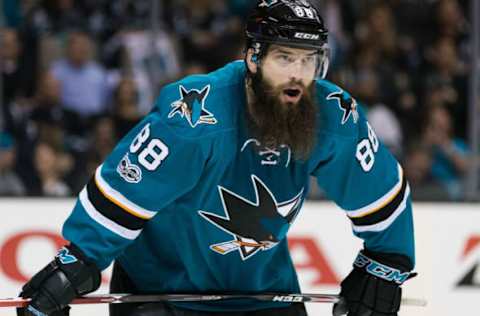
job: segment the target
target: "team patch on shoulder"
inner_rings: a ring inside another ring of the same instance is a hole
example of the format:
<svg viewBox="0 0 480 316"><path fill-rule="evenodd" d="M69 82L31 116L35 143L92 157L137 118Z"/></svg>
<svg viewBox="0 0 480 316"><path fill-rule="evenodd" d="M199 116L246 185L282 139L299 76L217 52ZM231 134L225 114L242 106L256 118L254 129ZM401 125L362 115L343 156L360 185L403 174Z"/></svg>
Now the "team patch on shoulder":
<svg viewBox="0 0 480 316"><path fill-rule="evenodd" d="M122 159L118 165L116 170L122 178L126 181L130 183L139 183L142 179L142 172L139 166L132 164L128 156L128 154L126 154Z"/></svg>
<svg viewBox="0 0 480 316"><path fill-rule="evenodd" d="M194 89L188 90L183 86L179 85L180 99L175 101L171 105L172 109L167 118L172 118L177 114L186 119L192 128L194 128L200 124L207 124L212 125L217 123L217 120L212 113L205 108L205 103L211 88L210 84L200 90Z"/></svg>
<svg viewBox="0 0 480 316"><path fill-rule="evenodd" d="M326 100L337 100L339 108L343 111L343 115L341 124L344 125L352 115L354 123L357 123L359 118L358 109L358 105L355 99L340 89L341 90L332 93L327 96Z"/></svg>

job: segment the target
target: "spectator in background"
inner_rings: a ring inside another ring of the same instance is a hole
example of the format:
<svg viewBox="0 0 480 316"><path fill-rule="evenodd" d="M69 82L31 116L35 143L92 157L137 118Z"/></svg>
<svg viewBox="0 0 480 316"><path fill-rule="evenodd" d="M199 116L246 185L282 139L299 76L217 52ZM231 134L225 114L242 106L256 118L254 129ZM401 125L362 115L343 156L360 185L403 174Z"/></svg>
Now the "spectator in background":
<svg viewBox="0 0 480 316"><path fill-rule="evenodd" d="M57 122L61 122L63 118L63 110L61 102L61 83L49 72L44 72L41 76L38 84L39 88L33 102L34 102L32 113L32 120L36 122L42 122L49 123L53 121Z"/></svg>
<svg viewBox="0 0 480 316"><path fill-rule="evenodd" d="M17 149L17 164L16 168L17 172L30 192L34 193L39 185L37 179L31 175L35 174L33 160L35 143L44 135L46 130L56 126L62 131L63 112L60 102L60 83L49 73L43 73L39 79L38 88L36 95L27 101L13 103L12 108L14 111L14 125L16 133Z"/></svg>
<svg viewBox="0 0 480 316"><path fill-rule="evenodd" d="M147 114L151 109L153 103L159 86L164 83L172 80L180 75L181 67L176 48L171 36L166 31L161 29L157 33L155 39L151 32L147 30L125 30L117 34L107 45L109 51L123 50L128 60L127 68L137 86L139 111L143 114Z"/></svg>
<svg viewBox="0 0 480 316"><path fill-rule="evenodd" d="M446 107L442 106L438 106L430 109L427 119L427 123L423 134L421 138L424 146L430 151L432 161L431 172L432 178L443 186L452 200L459 200L463 198L464 189L462 179L468 170L469 163L468 150L467 146L464 141L454 136L451 116Z"/></svg>
<svg viewBox="0 0 480 316"><path fill-rule="evenodd" d="M370 123L379 138L399 160L402 158L403 150L403 142L402 129L398 120L394 112L385 104L379 101L379 84L377 75L372 71L362 71L362 77L359 77L355 88L355 94L360 102L368 108L367 116Z"/></svg>
<svg viewBox="0 0 480 316"><path fill-rule="evenodd" d="M41 0L41 5L35 8L35 19L34 17L35 26L45 32L53 34L60 34L62 33L80 29L85 29L88 19L78 5L82 1L66 0Z"/></svg>
<svg viewBox="0 0 480 316"><path fill-rule="evenodd" d="M115 129L113 120L107 116L99 118L94 127L90 142L91 145L88 154L87 171L85 176L89 177L94 174L97 167L104 161L107 156L113 149L116 143L117 139L114 137L115 133ZM88 181L88 178L84 180Z"/></svg>
<svg viewBox="0 0 480 316"><path fill-rule="evenodd" d="M124 77L119 83L114 93L113 104L113 118L114 122L116 139L120 139L141 120L142 116L139 110L139 97L135 82L130 78Z"/></svg>
<svg viewBox="0 0 480 316"><path fill-rule="evenodd" d="M69 133L81 136L85 136L85 131L87 131L95 117L104 114L107 110L107 102L108 88L106 74L102 66L96 63L93 59L93 45L89 37L86 33L78 32L73 32L69 34L66 52L66 58L58 61L53 64L51 69L52 75L60 82L61 90L61 103L65 113L66 127Z"/></svg>
<svg viewBox="0 0 480 316"><path fill-rule="evenodd" d="M397 53L398 38L393 17L393 13L390 6L386 3L379 3L370 8L368 16L367 18L365 34L358 34L361 39L364 36L363 40L378 49L382 57L391 62Z"/></svg>
<svg viewBox="0 0 480 316"><path fill-rule="evenodd" d="M17 31L12 29L5 29L1 31L2 45L0 45L1 54L0 58L2 73L3 106L2 111L4 120L0 125L4 124L6 130L15 138L16 148L16 164L15 169L17 173L21 178L28 191L35 185L31 175L33 173L32 150L37 132L30 119L32 111L32 103L29 97L31 86L34 86L35 78L35 69L28 68L23 62L25 60L22 56L32 53L31 51L23 52L23 45L19 41L19 36Z"/></svg>
<svg viewBox="0 0 480 316"><path fill-rule="evenodd" d="M61 102L60 82L49 72L45 72L41 77L38 92L35 98L29 125L32 126L28 143L34 144L38 141L46 140L54 143L54 146L58 148L60 152L67 152L63 155L68 165L65 175L65 180L73 193L76 193L80 186L81 177L85 172L86 158L85 153L88 147L88 140L66 133L64 117L64 111ZM34 146L30 145L23 150L26 152L24 159L23 165L28 166L33 156Z"/></svg>
<svg viewBox="0 0 480 316"><path fill-rule="evenodd" d="M28 0L21 3L32 2L29 8L24 8L25 14L25 20L21 28L23 34L31 50L31 54L36 57L36 61L40 66L38 71L42 71L48 69L53 62L63 57L63 49L68 33L77 30L83 30L87 29L87 18L79 8L74 6L74 1L70 0ZM77 4L81 1L76 1ZM27 7L23 4L22 7Z"/></svg>
<svg viewBox="0 0 480 316"><path fill-rule="evenodd" d="M469 25L466 19L463 11L458 0L439 0L434 5L434 13L433 17L435 21L435 28L432 28L435 32L432 37L447 37L454 41L456 44L461 45L464 40L468 37Z"/></svg>
<svg viewBox="0 0 480 316"><path fill-rule="evenodd" d="M34 163L37 174L40 181L40 187L37 195L56 197L62 197L69 196L71 193L70 189L62 178L68 168L66 167L69 163L64 155L64 153L55 148L55 146L45 141L41 141L36 145L34 153Z"/></svg>
<svg viewBox="0 0 480 316"><path fill-rule="evenodd" d="M429 64L429 69L425 78L425 85L433 85L442 86L444 101L448 105L450 112L454 115L456 128L454 132L456 136L460 137L465 139L467 134L465 121L467 121L467 81L465 64L462 63L458 56L454 42L449 37L441 37L427 50L427 60Z"/></svg>
<svg viewBox="0 0 480 316"><path fill-rule="evenodd" d="M447 0L441 0L436 3L434 18L435 18L435 28L431 28L437 32L433 35L437 38L443 37L450 39L454 44L459 62L464 65L468 65L472 60L471 54L472 50L471 36L473 28L464 13L473 2L469 1Z"/></svg>
<svg viewBox="0 0 480 316"><path fill-rule="evenodd" d="M218 68L229 62L243 44L242 29L242 23L239 17L231 13L227 1L213 0L185 0L183 1L169 1L165 11L170 13L166 18L169 24L179 37L183 50L183 58L186 63L201 63L210 71Z"/></svg>
<svg viewBox="0 0 480 316"><path fill-rule="evenodd" d="M9 27L17 27L20 23L21 19L20 6L19 1L15 0L3 0L0 4L1 9L0 14L0 22L2 22L1 26L5 25Z"/></svg>
<svg viewBox="0 0 480 316"><path fill-rule="evenodd" d="M324 3L322 11L324 12L325 22L329 27L329 36L330 58L330 69L335 70L339 64L344 63L345 54L350 44L350 40L345 32L344 27L345 24L343 20L344 16L342 11L343 9L342 5L339 1L333 0L327 0L322 3Z"/></svg>
<svg viewBox="0 0 480 316"><path fill-rule="evenodd" d="M357 38L360 46L358 50L354 49L352 51L355 56L360 51L366 50L365 54L369 59L369 67L373 68L379 78L379 97L381 101L388 105L397 112L398 105L397 105L400 87L398 85L400 81L398 77L401 76L405 77L405 73L408 69L409 50L402 49L400 38L396 28L394 14L391 7L385 2L377 2L368 12L365 23L360 23L357 33ZM361 75L362 67L357 70ZM360 55L358 61L363 60Z"/></svg>
<svg viewBox="0 0 480 316"><path fill-rule="evenodd" d="M5 25L12 28L0 29L0 63L4 101L0 121L15 139L16 163L15 169L29 192L38 186L32 181L34 144L52 129L65 129L64 147L75 159L74 172L65 178L74 193L77 180L84 176L97 119L107 113L112 119L116 138L123 136L131 125L150 110L160 85L186 74L204 73L227 61L239 58L241 49L241 20L256 1L248 0L161 0L158 14L162 15L156 39L150 31L152 8L150 0L95 1L87 0L7 0L2 2ZM455 131L453 138L466 139L467 101L467 75L470 70L469 41L470 24L467 18L468 2L456 0L415 1L387 0L318 0L330 27L332 55L331 78L349 90L353 90L361 103L369 108L368 116L379 137L398 157L421 162L425 152L432 154L424 143L411 146L410 142L425 134L420 114L438 106L448 108ZM97 41L101 66L93 60L93 40ZM433 175L428 172L424 182L429 193L440 190L431 190ZM36 74L50 69L51 74Z"/></svg>
<svg viewBox="0 0 480 316"><path fill-rule="evenodd" d="M0 30L0 65L2 80L2 98L3 102L2 107L2 115L5 119L2 123L9 132L14 133L14 125L13 127L14 114L12 108L12 104L20 98L25 97L29 78L28 68L27 70L22 64L22 46L19 40L18 32L14 29L5 28Z"/></svg>
<svg viewBox="0 0 480 316"><path fill-rule="evenodd" d="M25 188L22 182L14 170L15 160L15 156L16 154L13 139L10 135L4 132L0 132L0 196L17 196L24 195L26 192Z"/></svg>
<svg viewBox="0 0 480 316"><path fill-rule="evenodd" d="M405 161L405 171L408 177L410 184L415 187L428 184L431 180L431 174L432 158L429 149L424 146L420 144L414 144L409 149Z"/></svg>
<svg viewBox="0 0 480 316"><path fill-rule="evenodd" d="M450 200L449 194L442 184L438 183L432 176L432 155L431 150L421 143L417 143L411 145L407 152L404 162L404 168L406 176L407 177L412 188L412 196L414 200L427 200L435 197L439 200Z"/></svg>
<svg viewBox="0 0 480 316"><path fill-rule="evenodd" d="M150 19L153 8L151 0L128 0L116 1L100 0L102 7L103 14L105 15L104 19L108 20L105 26L110 32L112 34L119 31L119 25L123 26L123 28L146 29L150 27L151 23ZM99 3L98 1L91 1L88 5L93 6ZM160 3L160 10L163 3L166 0L162 0Z"/></svg>
<svg viewBox="0 0 480 316"><path fill-rule="evenodd" d="M36 6L39 0L24 0L20 1L16 0L3 0L0 4L1 11L0 12L0 26L6 25L5 26L18 29L18 28L22 27L26 16L33 7Z"/></svg>

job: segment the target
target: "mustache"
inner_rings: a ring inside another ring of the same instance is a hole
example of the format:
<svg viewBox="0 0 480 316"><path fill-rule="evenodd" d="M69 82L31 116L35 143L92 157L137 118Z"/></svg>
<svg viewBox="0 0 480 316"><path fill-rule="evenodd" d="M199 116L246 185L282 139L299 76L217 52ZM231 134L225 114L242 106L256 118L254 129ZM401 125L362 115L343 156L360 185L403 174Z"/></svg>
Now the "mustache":
<svg viewBox="0 0 480 316"><path fill-rule="evenodd" d="M302 90L304 93L307 89L306 85L304 84L302 80L298 80L292 79L287 83L285 83L275 87L271 85L267 85L263 84L262 86L264 90L264 93L270 96L275 96L281 94L284 90L294 88Z"/></svg>
<svg viewBox="0 0 480 316"><path fill-rule="evenodd" d="M250 76L250 87L254 93L254 98L248 108L249 115L248 120L255 136L261 143L273 148L283 144L287 145L292 149L295 159L306 159L309 155L315 144L316 137L315 132L317 110L315 99L315 86L313 83L308 87L300 80L290 80L289 82L276 86L264 78L262 72ZM302 95L300 101L296 104L283 103L280 98L285 89L293 88L302 90Z"/></svg>

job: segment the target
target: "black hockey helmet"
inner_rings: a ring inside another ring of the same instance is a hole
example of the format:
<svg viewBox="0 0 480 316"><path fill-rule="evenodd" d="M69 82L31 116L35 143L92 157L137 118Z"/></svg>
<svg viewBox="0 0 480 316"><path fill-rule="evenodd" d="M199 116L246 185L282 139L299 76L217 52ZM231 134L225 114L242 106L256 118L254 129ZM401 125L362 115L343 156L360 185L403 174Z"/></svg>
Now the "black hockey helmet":
<svg viewBox="0 0 480 316"><path fill-rule="evenodd" d="M328 32L316 8L310 4L309 0L259 0L256 7L248 18L246 27L247 47L255 50L255 58L260 59L265 53L265 48L270 44L275 44L289 46L299 48L314 49L318 50L319 54L318 75L324 79L327 72L329 63L328 54Z"/></svg>

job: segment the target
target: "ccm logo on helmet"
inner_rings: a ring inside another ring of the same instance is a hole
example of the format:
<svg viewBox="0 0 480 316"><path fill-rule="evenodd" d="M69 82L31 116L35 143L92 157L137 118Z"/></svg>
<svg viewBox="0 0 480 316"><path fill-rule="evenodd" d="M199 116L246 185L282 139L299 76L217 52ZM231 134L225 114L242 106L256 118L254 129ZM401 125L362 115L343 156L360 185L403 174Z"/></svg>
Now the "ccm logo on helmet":
<svg viewBox="0 0 480 316"><path fill-rule="evenodd" d="M320 35L316 34L305 33L301 32L296 32L294 36L295 38L302 39L312 40L316 40L320 39Z"/></svg>

